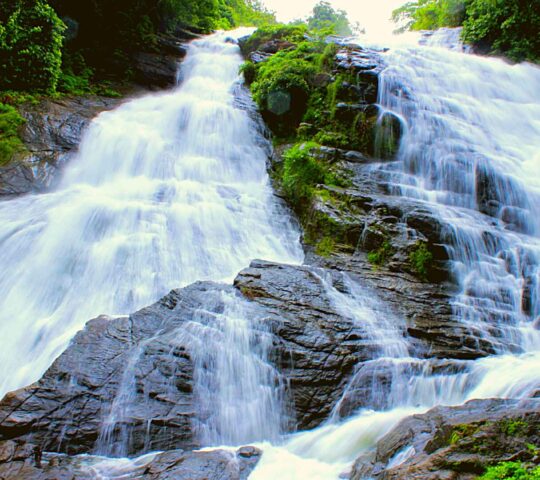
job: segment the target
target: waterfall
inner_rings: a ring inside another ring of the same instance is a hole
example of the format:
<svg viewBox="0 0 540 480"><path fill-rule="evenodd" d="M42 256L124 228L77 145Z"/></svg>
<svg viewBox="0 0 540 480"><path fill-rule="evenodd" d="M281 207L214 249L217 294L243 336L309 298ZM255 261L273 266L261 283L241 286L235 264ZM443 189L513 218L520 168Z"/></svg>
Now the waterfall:
<svg viewBox="0 0 540 480"><path fill-rule="evenodd" d="M250 480L268 480L277 476L284 480L324 480L341 478L356 457L371 450L377 441L403 418L414 413L421 413L436 405L458 405L475 398L526 398L534 395L540 384L540 220L537 213L540 209L540 68L528 64L510 65L501 60L468 55L459 41L459 31L445 29L421 40L421 46L397 46L384 55L388 66L382 75L379 101L383 112L391 112L401 119L405 132L396 160L373 167L388 180L390 192L422 203L446 224L445 241L448 247L453 277L459 288L452 305L456 317L476 335L492 342L495 355L474 361L442 361L414 358L412 348L403 348L399 318L385 323L388 313L376 298L376 293L357 284L345 298L338 299L343 314L356 316L359 323L394 326L394 332L374 331L374 335L383 335L394 348L389 351L383 347L380 356L358 367L336 409L355 393L356 384L372 377L373 395L366 408L343 418L336 414L318 429L293 435L282 447L266 445L265 455ZM409 448L390 461L396 466L412 453ZM385 389L380 379L384 374L391 380Z"/></svg>
<svg viewBox="0 0 540 480"><path fill-rule="evenodd" d="M229 281L255 257L296 264L302 260L299 234L273 195L266 170L266 151L260 144L254 123L246 111L234 106L234 90L239 84L238 70L241 62L238 46L227 41L225 33L192 42L182 69L183 84L170 92L145 96L126 103L116 110L104 113L93 121L83 139L78 154L71 161L58 188L53 192L0 202L0 262L3 268L0 284L0 337L6 339L0 354L0 395L38 379L86 321L103 313L114 315L128 314L155 301L172 289L200 280Z"/></svg>
<svg viewBox="0 0 540 480"><path fill-rule="evenodd" d="M527 64L511 66L503 62L439 48L457 40L454 31L435 34L422 46L395 48L384 54L389 67L381 77L380 105L402 119L405 133L396 160L372 167L387 180L391 194L421 202L443 221L453 276L459 290L453 300L454 315L476 335L493 344L493 356L473 361L427 359L419 355L407 335L405 320L395 315L362 280L341 274L338 286L334 277L313 269L335 311L363 332L360 340L376 346L372 359L358 365L328 421L315 430L282 436L287 423L285 381L269 360L272 339L256 306L235 293L217 292L190 320L164 338L164 345L186 344L194 365L195 429L204 446L258 442L265 454L250 479L336 480L359 455L371 451L378 440L408 414L421 413L438 404L460 404L472 398L528 397L540 384L540 221L536 213L540 207L540 69ZM239 51L222 33L193 42L182 68L182 84L171 92L146 96L101 115L93 122L56 191L0 203L0 259L5 268L0 283L0 335L8 339L0 355L1 391L5 391L35 380L89 318L102 313L122 315L154 301L170 289L200 280L228 281L254 257L288 263L302 262L299 234L272 193L266 171L266 156L247 112L235 107L233 90L238 86ZM127 432L123 427L136 386L133 380L141 344L127 364L116 398L111 399L98 442L99 454L123 455ZM95 468L103 478L118 478L142 469L152 455L131 461L103 459ZM360 409L354 401L366 384L371 388ZM406 449L392 460L396 465L410 454Z"/></svg>

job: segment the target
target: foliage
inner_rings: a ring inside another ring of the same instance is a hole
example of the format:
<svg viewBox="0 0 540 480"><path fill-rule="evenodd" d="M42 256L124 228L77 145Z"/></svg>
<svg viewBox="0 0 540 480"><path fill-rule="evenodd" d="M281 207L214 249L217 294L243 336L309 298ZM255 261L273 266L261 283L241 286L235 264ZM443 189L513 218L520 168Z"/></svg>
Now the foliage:
<svg viewBox="0 0 540 480"><path fill-rule="evenodd" d="M442 27L455 27L464 25L463 38L466 42L477 46L482 51L492 53L501 53L517 61L523 60L540 61L540 10L538 0L529 1L521 0L412 0L395 10L392 15L393 20L398 23L400 31L409 30L435 29Z"/></svg>
<svg viewBox="0 0 540 480"><path fill-rule="evenodd" d="M43 0L17 0L10 10L10 14L0 25L0 89L35 90L54 92L61 72L61 51L65 26L51 7Z"/></svg>
<svg viewBox="0 0 540 480"><path fill-rule="evenodd" d="M313 80L319 71L317 65L318 60L324 47L318 43L310 42L302 42L293 50L279 52L263 63L258 65L255 79L251 86L253 97L265 114L265 118L276 133L281 136L291 135L296 129L306 111L309 99L314 90Z"/></svg>
<svg viewBox="0 0 540 480"><path fill-rule="evenodd" d="M399 31L410 30L431 30L443 27L456 27L461 25L465 17L465 0L414 0L393 11L392 18L396 23L400 24Z"/></svg>
<svg viewBox="0 0 540 480"><path fill-rule="evenodd" d="M501 423L501 429L506 435L511 436L515 436L520 434L529 427L528 423L526 421L517 419L513 419L509 420L503 420Z"/></svg>
<svg viewBox="0 0 540 480"><path fill-rule="evenodd" d="M369 252L367 257L369 262L374 266L377 267L384 265L393 254L394 250L391 244L388 240L385 240L379 248L373 251Z"/></svg>
<svg viewBox="0 0 540 480"><path fill-rule="evenodd" d="M0 165L4 165L8 163L16 153L24 150L24 146L19 136L18 131L21 125L24 124L25 120L13 106L1 103L0 104Z"/></svg>
<svg viewBox="0 0 540 480"><path fill-rule="evenodd" d="M347 14L344 10L335 10L328 1L321 1L314 7L312 15L307 20L310 30L327 35L331 34L335 34L343 36L348 36L352 35L352 29Z"/></svg>
<svg viewBox="0 0 540 480"><path fill-rule="evenodd" d="M432 253L428 250L427 245L423 242L418 242L415 247L412 251L409 256L409 261L412 268L419 277L424 280L427 279L430 264L433 259Z"/></svg>
<svg viewBox="0 0 540 480"><path fill-rule="evenodd" d="M523 60L540 61L540 8L538 0L529 1L519 0L471 0L467 6L467 18L464 23L463 37L467 42L478 45L495 53L502 53L517 61Z"/></svg>
<svg viewBox="0 0 540 480"><path fill-rule="evenodd" d="M503 462L495 466L488 467L486 471L482 476L478 477L478 480L540 480L540 467L532 468L528 468L517 462Z"/></svg>
<svg viewBox="0 0 540 480"><path fill-rule="evenodd" d="M320 256L325 257L330 257L334 251L336 247L335 241L332 237L328 236L324 236L317 244L315 249L315 253Z"/></svg>
<svg viewBox="0 0 540 480"><path fill-rule="evenodd" d="M316 142L306 142L295 145L284 154L284 162L282 176L282 184L284 192L295 207L310 202L315 192L315 188L320 184L333 185L341 185L343 182L331 169L329 165L319 160L313 155L313 151L321 147Z"/></svg>
<svg viewBox="0 0 540 480"><path fill-rule="evenodd" d="M248 53L258 50L263 44L275 40L286 41L295 44L304 41L307 33L307 27L303 24L291 24L287 25L283 24L269 24L258 28L244 43L243 50Z"/></svg>

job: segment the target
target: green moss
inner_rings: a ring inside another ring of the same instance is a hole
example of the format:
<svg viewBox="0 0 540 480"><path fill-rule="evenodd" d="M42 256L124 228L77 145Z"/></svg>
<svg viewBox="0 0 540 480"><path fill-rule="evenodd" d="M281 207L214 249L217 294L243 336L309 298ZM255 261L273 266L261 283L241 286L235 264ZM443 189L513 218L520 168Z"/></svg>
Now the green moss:
<svg viewBox="0 0 540 480"><path fill-rule="evenodd" d="M331 256L331 255L335 250L336 246L335 241L332 237L325 236L318 242L315 249L315 253L318 255L326 258Z"/></svg>
<svg viewBox="0 0 540 480"><path fill-rule="evenodd" d="M426 280L429 272L430 265L433 260L433 254L429 251L425 242L419 241L409 255L409 262L413 270L422 280Z"/></svg>
<svg viewBox="0 0 540 480"><path fill-rule="evenodd" d="M474 424L460 424L454 426L450 435L449 444L453 445L457 444L460 440L473 435L479 430L479 426Z"/></svg>
<svg viewBox="0 0 540 480"><path fill-rule="evenodd" d="M540 467L528 467L518 462L503 462L494 466L488 467L486 471L482 476L478 477L478 480L540 480Z"/></svg>
<svg viewBox="0 0 540 480"><path fill-rule="evenodd" d="M24 119L20 114L16 108L10 105L0 103L0 165L5 165L9 163L15 154L26 150L23 143L19 136L19 127L25 123Z"/></svg>
<svg viewBox="0 0 540 480"><path fill-rule="evenodd" d="M508 436L515 436L519 435L523 433L527 430L529 426L527 422L522 420L513 419L511 420L506 420L501 422L500 426L502 432Z"/></svg>
<svg viewBox="0 0 540 480"><path fill-rule="evenodd" d="M394 250L391 244L388 240L385 240L379 248L368 253L367 257L369 262L375 267L379 267L385 264L388 260L393 254Z"/></svg>

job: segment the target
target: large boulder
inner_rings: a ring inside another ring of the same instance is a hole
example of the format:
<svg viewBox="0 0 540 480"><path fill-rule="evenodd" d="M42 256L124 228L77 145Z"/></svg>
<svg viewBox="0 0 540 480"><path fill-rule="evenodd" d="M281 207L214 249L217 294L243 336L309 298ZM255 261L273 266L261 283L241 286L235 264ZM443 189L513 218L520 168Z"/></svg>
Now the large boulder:
<svg viewBox="0 0 540 480"><path fill-rule="evenodd" d="M191 449L199 446L201 429L212 412L212 399L201 400L194 374L196 367L199 379L215 361L196 348L201 340L205 352L220 349L220 344L212 345L205 340L205 331L213 333L215 318L226 309L224 297L235 296L271 335L270 361L282 375L290 418L287 430L313 428L326 419L341 396L356 365L373 357L377 346L363 326L338 310L333 300L336 290L328 286L332 273L305 267L288 266L255 261L250 268L240 273L232 287L205 282L172 292L157 303L128 317L114 318L101 317L91 321L37 383L7 395L0 403L0 441L14 440L37 445L43 451L76 454L94 452L116 455L135 455L152 450Z"/></svg>
<svg viewBox="0 0 540 480"><path fill-rule="evenodd" d="M379 441L373 459L359 458L352 471L351 480L370 478L377 480L471 480L483 473L488 466L507 461L529 462L539 464L540 460L536 447L540 444L540 399L518 400L475 400L458 407L437 407L424 414L411 416L405 419Z"/></svg>

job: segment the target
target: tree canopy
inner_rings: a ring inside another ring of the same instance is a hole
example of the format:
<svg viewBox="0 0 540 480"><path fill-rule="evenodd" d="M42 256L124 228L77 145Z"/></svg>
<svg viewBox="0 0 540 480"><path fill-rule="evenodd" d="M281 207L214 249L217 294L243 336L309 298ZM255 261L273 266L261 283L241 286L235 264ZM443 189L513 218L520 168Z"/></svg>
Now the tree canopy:
<svg viewBox="0 0 540 480"><path fill-rule="evenodd" d="M483 52L503 54L517 61L523 60L540 61L540 0L411 0L393 12L392 18L399 26L398 30L430 30L442 27L452 27L463 26L463 39L467 42L477 46Z"/></svg>
<svg viewBox="0 0 540 480"><path fill-rule="evenodd" d="M352 35L352 29L347 14L344 10L336 10L326 1L320 1L314 8L312 14L307 21L309 29L314 31L325 32L345 36Z"/></svg>

